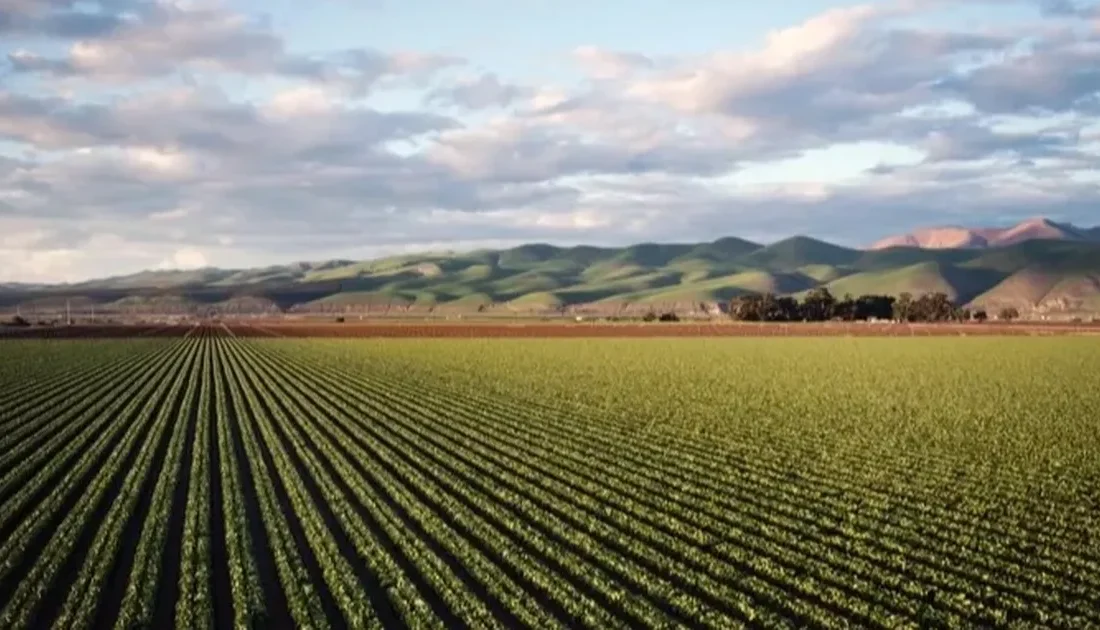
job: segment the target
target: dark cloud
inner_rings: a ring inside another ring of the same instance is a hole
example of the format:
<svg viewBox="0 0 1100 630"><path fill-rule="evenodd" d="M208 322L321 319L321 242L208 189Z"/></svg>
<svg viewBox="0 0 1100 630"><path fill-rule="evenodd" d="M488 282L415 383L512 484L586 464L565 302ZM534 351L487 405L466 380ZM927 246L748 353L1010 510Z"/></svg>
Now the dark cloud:
<svg viewBox="0 0 1100 630"><path fill-rule="evenodd" d="M99 12L82 12L63 2L45 3L21 12L0 13L0 33L7 29L17 34L77 40L66 56L57 58L24 51L8 52L8 60L13 72L125 82L195 72L219 72L258 76L274 76L343 86L354 93L362 94L383 78L424 76L462 61L445 55L417 54L388 54L365 48L330 51L313 55L287 53L282 39L262 20L250 19L219 6L192 6L136 0L101 4Z"/></svg>
<svg viewBox="0 0 1100 630"><path fill-rule="evenodd" d="M1079 145L1079 129L1057 129L1026 133L998 131L972 121L965 123L953 122L930 129L916 145L927 152L925 162L962 161L975 161L1006 156L1028 161L1039 159L1056 159L1063 160L1083 157Z"/></svg>
<svg viewBox="0 0 1100 630"><path fill-rule="evenodd" d="M72 39L109 36L126 23L126 15L131 15L147 5L139 0L112 0L97 2L79 2L75 0L7 0L0 5L0 35L15 36L39 36L68 38Z"/></svg>
<svg viewBox="0 0 1100 630"><path fill-rule="evenodd" d="M983 113L996 114L1025 114L1042 115L1077 111L1094 115L1100 111L1098 97L1100 89L1100 38L1079 47L1071 44L1041 50L1021 58L980 68L964 74L943 79L936 84L936 89L954 97L966 99Z"/></svg>
<svg viewBox="0 0 1100 630"><path fill-rule="evenodd" d="M124 19L114 15L76 11L68 11L44 17L24 17L0 12L0 33L6 33L10 35L40 35L67 38L107 37L125 24Z"/></svg>
<svg viewBox="0 0 1100 630"><path fill-rule="evenodd" d="M428 93L425 100L429 104L453 105L473 110L487 109L494 107L505 107L522 98L530 95L531 89L502 82L494 73L486 73L473 80L460 81L452 85L437 88Z"/></svg>
<svg viewBox="0 0 1100 630"><path fill-rule="evenodd" d="M1048 16L1065 17L1087 17L1100 15L1100 6L1093 2L1077 2L1073 0L1037 0L1043 14Z"/></svg>
<svg viewBox="0 0 1100 630"><path fill-rule="evenodd" d="M373 150L378 144L455 127L458 123L452 119L428 112L386 112L335 105L323 112L301 115L290 112L270 111L228 100L222 93L181 88L172 91L140 95L118 102L112 106L78 102L56 97L36 97L0 92L0 137L51 149L117 145L164 147L214 153L223 158L255 159L279 157L321 159L325 156Z"/></svg>

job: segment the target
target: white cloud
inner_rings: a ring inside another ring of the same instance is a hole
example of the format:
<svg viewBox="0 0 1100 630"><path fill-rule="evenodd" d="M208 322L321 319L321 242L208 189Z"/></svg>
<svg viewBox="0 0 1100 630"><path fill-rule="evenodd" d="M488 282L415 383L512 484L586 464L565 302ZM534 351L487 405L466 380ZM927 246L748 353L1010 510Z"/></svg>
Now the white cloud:
<svg viewBox="0 0 1100 630"><path fill-rule="evenodd" d="M914 223L939 223L960 213L979 223L1042 213L1071 221L1095 221L1097 145L1090 138L1100 126L1100 32L1091 26L1098 15L1048 4L1046 17L991 30L936 30L911 25L926 10L949 10L963 0L887 1L836 9L767 34L757 49L730 49L680 57L592 44L558 52L558 64L583 73L575 84L527 80L435 51L347 48L302 52L266 21L236 12L229 4L106 0L94 11L68 0L5 0L0 28L0 218L0 280L70 278L154 267L234 266L389 251L425 243L515 242L551 239L602 242L812 233L855 244Z"/></svg>
<svg viewBox="0 0 1100 630"><path fill-rule="evenodd" d="M148 218L152 221L164 222L165 221L177 221L186 218L190 213L189 209L182 207L179 207L168 210L158 211L148 214Z"/></svg>
<svg viewBox="0 0 1100 630"><path fill-rule="evenodd" d="M324 116L333 109L338 99L321 87L308 85L294 87L279 91L264 105L264 112L276 119L284 119L302 116Z"/></svg>
<svg viewBox="0 0 1100 630"><path fill-rule="evenodd" d="M174 251L172 255L164 260L155 267L159 269L174 269L183 270L198 269L207 266L207 260L205 254L199 249L192 247L183 247Z"/></svg>
<svg viewBox="0 0 1100 630"><path fill-rule="evenodd" d="M138 146L132 146L125 149L127 162L132 168L157 175L174 176L185 176L193 173L196 165L193 159L181 151L156 147Z"/></svg>
<svg viewBox="0 0 1100 630"><path fill-rule="evenodd" d="M591 45L585 45L575 48L572 52L574 57L589 75L598 79L614 79L623 78L637 71L652 68L654 64L653 60L647 56L639 53L619 52L605 49Z"/></svg>

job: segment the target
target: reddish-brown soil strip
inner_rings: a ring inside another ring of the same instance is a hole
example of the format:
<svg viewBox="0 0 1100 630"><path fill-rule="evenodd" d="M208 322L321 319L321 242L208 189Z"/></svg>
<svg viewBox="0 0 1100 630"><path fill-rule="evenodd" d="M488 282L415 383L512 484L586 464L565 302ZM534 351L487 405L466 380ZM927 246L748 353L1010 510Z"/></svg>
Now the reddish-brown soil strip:
<svg viewBox="0 0 1100 630"><path fill-rule="evenodd" d="M441 322L297 323L265 322L261 324L231 323L227 325L232 334L242 337L341 338L574 338L607 337L633 338L646 337L784 337L873 336L909 337L924 336L1030 336L1084 334L1100 335L1100 323L1067 324L1051 323L982 323L905 324L855 323L742 323L722 322L700 323L566 323L549 322L507 323L494 322L462 323ZM68 339L156 337L182 337L192 330L192 326L169 326L165 327L112 325L108 326L78 326L58 328L29 328L0 338L15 339Z"/></svg>
<svg viewBox="0 0 1100 630"><path fill-rule="evenodd" d="M455 324L451 323L370 323L366 324L266 324L261 327L233 326L234 333L243 337L258 336L352 338L573 338L596 337L714 337L803 336L949 336L972 335L1056 335L1088 333L1100 334L1100 326L1093 324L1070 325L1040 324L945 324L789 323L747 324L725 323L648 323L644 324L564 323L518 323L514 324L484 323Z"/></svg>

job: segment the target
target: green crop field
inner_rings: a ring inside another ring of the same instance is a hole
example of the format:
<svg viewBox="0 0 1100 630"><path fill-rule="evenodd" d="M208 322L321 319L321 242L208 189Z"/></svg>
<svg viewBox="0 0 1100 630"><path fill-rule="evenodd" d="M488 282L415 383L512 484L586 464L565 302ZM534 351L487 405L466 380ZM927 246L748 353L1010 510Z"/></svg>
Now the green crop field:
<svg viewBox="0 0 1100 630"><path fill-rule="evenodd" d="M210 327L187 339L0 341L0 628L300 628L953 627L1083 628L1100 626L1100 339L1093 337L558 340L368 340L244 339Z"/></svg>

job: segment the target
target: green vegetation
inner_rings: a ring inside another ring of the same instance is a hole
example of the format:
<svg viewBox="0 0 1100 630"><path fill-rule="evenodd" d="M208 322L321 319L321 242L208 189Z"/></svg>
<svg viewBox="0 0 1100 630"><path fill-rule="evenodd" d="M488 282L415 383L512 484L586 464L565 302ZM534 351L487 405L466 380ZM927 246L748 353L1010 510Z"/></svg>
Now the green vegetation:
<svg viewBox="0 0 1100 630"><path fill-rule="evenodd" d="M897 298L887 295L864 294L854 298L850 293L838 299L825 286L808 291L799 299L789 296L777 296L771 293L745 295L732 300L728 310L730 317L740 321L775 322L806 322L892 320L903 322L935 322L985 320L987 316L984 310L973 311L957 306L944 292L926 293L915 298L911 293L903 293ZM1019 312L1007 308L1001 310L1000 319L1010 320L1019 317Z"/></svg>
<svg viewBox="0 0 1100 630"><path fill-rule="evenodd" d="M623 248L573 247L533 244L498 251L410 254L369 261L329 261L244 270L156 271L25 293L0 292L0 307L19 304L28 309L64 309L66 300L84 313L93 308L131 312L173 312L211 308L227 312L260 312L275 309L322 312L341 311L382 312L439 309L453 311L558 310L576 305L613 314L632 304L643 310L654 305L677 311L694 310L701 303L724 303L737 296L754 293L796 296L823 286L837 295L943 293L960 305L994 311L1007 307L1029 311L1100 312L1100 242L1032 240L992 250L933 250L902 246L868 251L852 249L805 237L795 237L764 246L731 237L700 244L644 243Z"/></svg>
<svg viewBox="0 0 1100 630"><path fill-rule="evenodd" d="M1009 627L1082 628L1100 625L1100 434L1097 423L1100 338L1059 338L512 340L394 341L238 339L222 328L200 328L187 340L3 342L0 379L0 627L131 628L291 627L530 627Z"/></svg>

